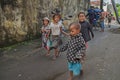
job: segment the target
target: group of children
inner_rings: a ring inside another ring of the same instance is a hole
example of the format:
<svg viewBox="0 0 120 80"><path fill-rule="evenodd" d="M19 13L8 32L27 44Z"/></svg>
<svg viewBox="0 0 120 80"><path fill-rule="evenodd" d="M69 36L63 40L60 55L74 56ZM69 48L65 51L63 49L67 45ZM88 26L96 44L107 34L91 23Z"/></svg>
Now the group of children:
<svg viewBox="0 0 120 80"><path fill-rule="evenodd" d="M47 52L46 56L50 55L50 50L53 49L56 51L54 52L55 54L53 58L53 59L57 59L56 58L58 55L58 48L62 43L60 34L62 33L66 35L68 35L68 33L64 32L62 27L62 23L60 21L60 14L54 14L52 19L54 20L50 23L50 21L46 16L43 20L43 26L41 30L42 30L42 40L43 44L42 42L43 47L45 47L46 48L48 52Z"/></svg>
<svg viewBox="0 0 120 80"><path fill-rule="evenodd" d="M58 22L60 21L60 15L58 14L54 14L53 17L53 22L50 23L50 21L46 16L43 20L42 35L43 46L48 50L47 56L50 55L50 50L53 49L55 50L55 55L53 59L57 59L56 58L59 54L59 53L67 50L67 54L66 54L68 62L68 65L70 77L69 76L68 80L72 80L73 79L73 75L79 75L82 70L82 67L81 62L84 58L87 46L87 42L92 39L91 38L90 33L91 33L93 39L94 35L92 31L91 25L86 21L85 13L84 12L80 12L78 15L78 18L79 22L74 22L69 25L69 33L64 32L62 28L62 24ZM63 47L59 47L61 44L61 39L60 34L62 33L70 37L70 39L63 45L61 46ZM51 36L51 40L50 38ZM49 46L48 44L49 42Z"/></svg>

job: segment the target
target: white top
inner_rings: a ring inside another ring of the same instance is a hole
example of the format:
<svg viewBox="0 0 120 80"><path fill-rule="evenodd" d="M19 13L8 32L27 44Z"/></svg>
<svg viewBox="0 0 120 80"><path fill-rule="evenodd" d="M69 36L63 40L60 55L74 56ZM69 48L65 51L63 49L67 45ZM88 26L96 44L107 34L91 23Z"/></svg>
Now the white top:
<svg viewBox="0 0 120 80"><path fill-rule="evenodd" d="M58 23L59 24L54 24L52 21L50 25L51 33L53 35L60 35L61 31L60 33L60 27L62 27L62 24Z"/></svg>
<svg viewBox="0 0 120 80"><path fill-rule="evenodd" d="M57 23L61 24L62 28L63 30L64 28L63 21L61 20Z"/></svg>

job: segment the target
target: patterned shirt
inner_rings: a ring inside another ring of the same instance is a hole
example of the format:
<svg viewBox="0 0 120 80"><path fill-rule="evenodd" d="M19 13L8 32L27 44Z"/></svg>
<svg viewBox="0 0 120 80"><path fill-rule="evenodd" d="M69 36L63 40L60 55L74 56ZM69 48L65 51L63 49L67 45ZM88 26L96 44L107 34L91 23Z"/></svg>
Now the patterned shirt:
<svg viewBox="0 0 120 80"><path fill-rule="evenodd" d="M75 36L72 36L67 42L63 47L62 45L62 49L61 47L59 51L62 52L66 50L67 50L67 58L68 62L75 63L81 62L78 60L80 59L82 54L85 53L86 49L85 44L85 42L83 38L81 33Z"/></svg>
<svg viewBox="0 0 120 80"><path fill-rule="evenodd" d="M46 36L46 34L47 36L50 30L49 25L47 26L42 26L41 30L44 30L44 32L42 32L42 34L45 38Z"/></svg>

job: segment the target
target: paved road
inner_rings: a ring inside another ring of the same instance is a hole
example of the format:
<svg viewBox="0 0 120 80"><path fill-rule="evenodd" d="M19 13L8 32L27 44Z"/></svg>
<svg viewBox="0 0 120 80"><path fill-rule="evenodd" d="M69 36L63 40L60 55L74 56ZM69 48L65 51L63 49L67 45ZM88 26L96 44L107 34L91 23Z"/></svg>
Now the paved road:
<svg viewBox="0 0 120 80"><path fill-rule="evenodd" d="M61 54L61 55L56 61L52 60L53 52L52 50L50 57L46 57L45 54L46 52L42 49L44 48L39 48L39 44L37 39L36 41L30 43L30 44L19 46L14 49L9 51L5 51L3 57L0 57L0 80L66 80L68 76L67 64L66 60L65 53ZM109 33L107 28L106 31L104 33L98 32L100 31L95 31L95 38L91 41L89 43L89 47L87 50L87 57L85 62L83 66L84 66L84 75L78 79L74 79L77 80L119 80L120 78L119 73L120 75L120 34L114 34L110 32Z"/></svg>

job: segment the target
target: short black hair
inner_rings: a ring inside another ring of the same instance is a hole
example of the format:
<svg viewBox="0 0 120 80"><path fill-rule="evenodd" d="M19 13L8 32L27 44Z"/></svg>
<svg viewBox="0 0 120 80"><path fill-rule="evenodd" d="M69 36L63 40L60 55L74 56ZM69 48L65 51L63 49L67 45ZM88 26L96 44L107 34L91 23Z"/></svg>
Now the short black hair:
<svg viewBox="0 0 120 80"><path fill-rule="evenodd" d="M53 17L54 20L55 16L59 16L60 20L61 19L61 15L59 14L54 14Z"/></svg>
<svg viewBox="0 0 120 80"><path fill-rule="evenodd" d="M75 28L80 30L81 29L81 25L77 22L73 22L69 25L69 29L73 24L75 27Z"/></svg>
<svg viewBox="0 0 120 80"><path fill-rule="evenodd" d="M85 16L85 12L79 12L78 16L78 18L80 14L84 14Z"/></svg>

